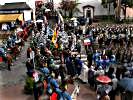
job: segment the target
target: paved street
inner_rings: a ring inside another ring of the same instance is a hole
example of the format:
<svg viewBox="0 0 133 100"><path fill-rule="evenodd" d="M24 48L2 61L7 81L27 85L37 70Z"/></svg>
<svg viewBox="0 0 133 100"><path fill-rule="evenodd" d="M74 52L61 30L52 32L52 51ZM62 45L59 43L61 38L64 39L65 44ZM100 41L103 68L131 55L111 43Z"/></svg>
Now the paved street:
<svg viewBox="0 0 133 100"><path fill-rule="evenodd" d="M26 69L25 65L26 59L26 50L29 44L30 43L26 42L22 52L21 51L21 55L18 58L16 62L15 60L12 67L11 65L11 71L8 71L5 65L3 68L3 69L0 70L0 96L1 100L33 100L32 96L26 95L23 93L23 88L26 75Z"/></svg>
<svg viewBox="0 0 133 100"><path fill-rule="evenodd" d="M78 97L77 95L77 100L96 100L96 96L95 92L94 92L90 89L88 84L80 84L80 92Z"/></svg>
<svg viewBox="0 0 133 100"><path fill-rule="evenodd" d="M23 93L24 81L25 81L26 73L25 74L26 70L25 64L26 60L26 50L29 44L29 42L26 42L22 52L20 56L18 58L16 62L15 60L12 67L11 65L11 71L8 71L6 68L6 66L2 67L2 69L0 71L0 96L1 100L33 100L33 96L31 95L27 95ZM80 93L78 97L77 96L77 100L95 100L95 93L90 90L88 85L86 84L80 84ZM74 89L74 85L70 84L68 90L69 93L72 93Z"/></svg>

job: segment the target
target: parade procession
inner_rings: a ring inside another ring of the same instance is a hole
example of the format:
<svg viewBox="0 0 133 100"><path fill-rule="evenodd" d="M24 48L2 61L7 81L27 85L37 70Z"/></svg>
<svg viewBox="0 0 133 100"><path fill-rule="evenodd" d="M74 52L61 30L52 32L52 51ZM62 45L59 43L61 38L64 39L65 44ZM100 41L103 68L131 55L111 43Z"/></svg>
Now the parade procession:
<svg viewBox="0 0 133 100"><path fill-rule="evenodd" d="M53 0L48 2L47 0L26 0L28 1L21 0L24 2L6 2L0 5L0 96L1 100L133 100L133 25L131 20L127 20L132 23L126 23L126 15L124 19L119 15L113 13L115 17L113 21L109 22L110 17L107 16L103 21L99 21L101 17L97 17L102 15L99 14L105 14L103 6L99 3L100 6L94 6L91 0L89 1L89 5L84 5L84 2L79 2L79 4L77 0L63 0L58 4ZM123 0L121 5L120 0L116 0L116 9L119 13L119 6L123 6ZM79 9L75 7L82 6L83 11L82 18L76 11ZM113 16L111 10L110 11L110 16ZM99 0L103 3L104 0ZM32 3L34 3L34 8L32 4Z"/></svg>

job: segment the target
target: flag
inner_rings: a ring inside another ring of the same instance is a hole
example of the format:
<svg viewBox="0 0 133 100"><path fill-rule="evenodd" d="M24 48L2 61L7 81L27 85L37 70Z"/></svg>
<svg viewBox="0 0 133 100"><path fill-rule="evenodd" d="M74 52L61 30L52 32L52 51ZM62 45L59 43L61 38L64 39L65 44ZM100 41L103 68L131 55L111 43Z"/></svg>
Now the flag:
<svg viewBox="0 0 133 100"><path fill-rule="evenodd" d="M57 33L57 28L55 28L52 39L52 41L57 49L57 46L58 48L56 41L57 41L58 31Z"/></svg>

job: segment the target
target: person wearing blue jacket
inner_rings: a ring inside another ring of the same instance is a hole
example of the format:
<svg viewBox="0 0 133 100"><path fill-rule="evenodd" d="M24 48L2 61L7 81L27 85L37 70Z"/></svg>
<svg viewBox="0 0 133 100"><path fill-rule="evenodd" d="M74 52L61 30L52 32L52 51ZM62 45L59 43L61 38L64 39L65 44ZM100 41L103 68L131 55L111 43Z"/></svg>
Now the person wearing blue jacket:
<svg viewBox="0 0 133 100"><path fill-rule="evenodd" d="M56 88L55 91L58 95L58 100L72 100L72 99L69 93L65 91L60 90L62 89Z"/></svg>
<svg viewBox="0 0 133 100"><path fill-rule="evenodd" d="M80 57L76 59L76 64L75 62L77 74L80 75L81 74L81 70L83 65L82 66L83 62Z"/></svg>

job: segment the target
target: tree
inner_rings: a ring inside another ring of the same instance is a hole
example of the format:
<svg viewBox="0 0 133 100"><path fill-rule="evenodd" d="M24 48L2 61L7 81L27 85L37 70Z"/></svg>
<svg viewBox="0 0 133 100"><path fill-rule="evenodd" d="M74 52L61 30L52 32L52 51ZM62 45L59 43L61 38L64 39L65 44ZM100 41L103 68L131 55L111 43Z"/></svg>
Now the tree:
<svg viewBox="0 0 133 100"><path fill-rule="evenodd" d="M127 7L133 7L133 0L122 0L121 3L123 9L124 15L124 19L126 19L126 11Z"/></svg>
<svg viewBox="0 0 133 100"><path fill-rule="evenodd" d="M70 1L69 4L69 16L70 18L74 16L72 15L75 13L81 12L79 8L77 6L81 3L77 3L77 1L76 0L74 1Z"/></svg>
<svg viewBox="0 0 133 100"><path fill-rule="evenodd" d="M73 17L73 14L81 11L76 7L81 3L77 3L77 1L75 0L76 1L66 0L62 0L61 5L60 3L61 6L60 7L64 12L66 18L67 13L69 13L69 16L70 18Z"/></svg>
<svg viewBox="0 0 133 100"><path fill-rule="evenodd" d="M113 3L114 9L116 10L116 17L120 17L120 10L122 7L124 14L125 17L124 18L126 18L126 9L127 7L133 7L133 0L102 0L102 3L101 3L103 5L104 8L106 8L109 7L109 12L110 12L110 4ZM120 2L120 4L118 4ZM118 2L118 1L120 1ZM109 6L108 6L109 5Z"/></svg>
<svg viewBox="0 0 133 100"><path fill-rule="evenodd" d="M62 0L62 2L60 4L60 10L61 8L64 12L64 17L68 16L67 15L67 11L69 10L69 2L71 1L67 0Z"/></svg>

